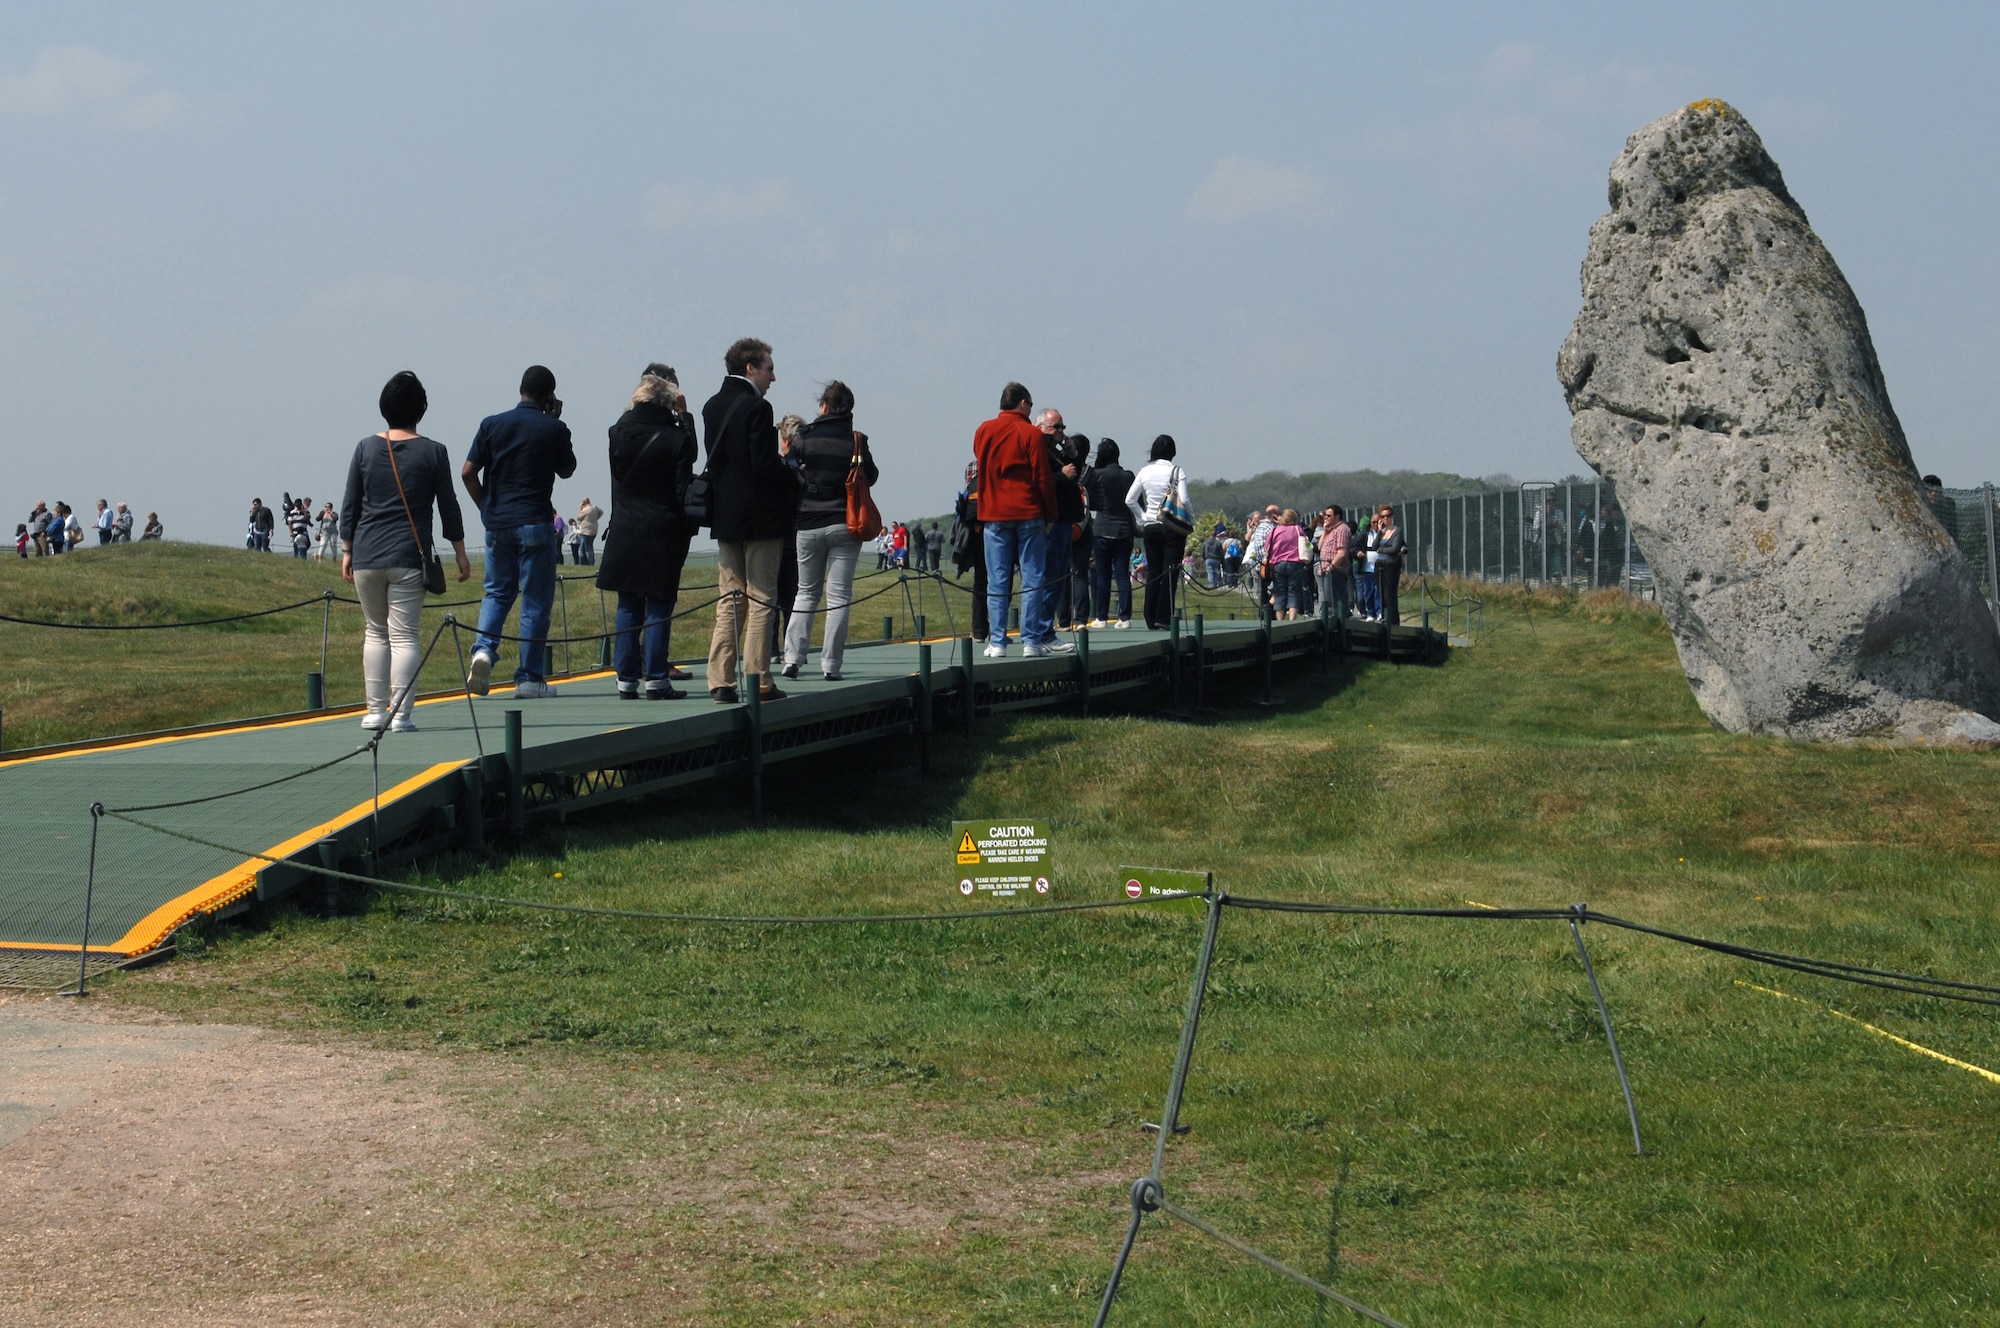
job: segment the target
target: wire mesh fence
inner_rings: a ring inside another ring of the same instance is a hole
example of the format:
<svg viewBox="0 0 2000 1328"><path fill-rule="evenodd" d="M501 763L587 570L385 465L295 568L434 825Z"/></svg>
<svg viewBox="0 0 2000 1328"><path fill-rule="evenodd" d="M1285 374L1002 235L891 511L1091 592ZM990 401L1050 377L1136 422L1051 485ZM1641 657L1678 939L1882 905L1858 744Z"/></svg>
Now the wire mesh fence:
<svg viewBox="0 0 2000 1328"><path fill-rule="evenodd" d="M1585 589L1619 589L1643 599L1656 597L1652 571L1635 542L1612 484L1598 482L1531 482L1507 489L1481 490L1389 504L1410 545L1409 566L1414 573ZM1966 557L1989 603L2000 613L2000 556L1996 556L1996 488L1988 484L1975 488L1926 489L1927 503Z"/></svg>

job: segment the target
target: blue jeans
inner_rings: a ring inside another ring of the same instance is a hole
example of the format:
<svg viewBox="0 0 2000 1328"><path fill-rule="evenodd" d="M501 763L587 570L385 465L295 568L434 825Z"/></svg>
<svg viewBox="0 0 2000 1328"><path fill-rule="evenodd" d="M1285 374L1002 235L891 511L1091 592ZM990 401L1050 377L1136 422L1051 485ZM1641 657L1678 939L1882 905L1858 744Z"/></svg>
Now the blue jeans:
<svg viewBox="0 0 2000 1328"><path fill-rule="evenodd" d="M522 604L517 634L521 639L521 663L513 681L545 681L546 638L554 599L556 538L549 523L534 523L486 532L484 596L474 648L497 659L500 653L500 635L517 596Z"/></svg>
<svg viewBox="0 0 2000 1328"><path fill-rule="evenodd" d="M1134 538L1128 535L1120 537L1094 536L1093 587L1096 619L1106 621L1129 621L1131 614L1131 554ZM1114 620L1111 591L1114 581L1117 588L1117 611Z"/></svg>
<svg viewBox="0 0 2000 1328"><path fill-rule="evenodd" d="M653 600L621 592L618 596L615 623L616 638L615 667L620 688L636 688L641 677L652 690L662 690L669 684L671 619L677 599Z"/></svg>
<svg viewBox="0 0 2000 1328"><path fill-rule="evenodd" d="M1052 609L1047 563L1049 543L1042 520L984 522L984 535L988 582L988 612L992 643L1005 645L1012 584L1017 565L1022 579L1022 606L1020 640L1025 644L1046 644L1054 640ZM1064 549L1060 574L1067 577L1067 553Z"/></svg>

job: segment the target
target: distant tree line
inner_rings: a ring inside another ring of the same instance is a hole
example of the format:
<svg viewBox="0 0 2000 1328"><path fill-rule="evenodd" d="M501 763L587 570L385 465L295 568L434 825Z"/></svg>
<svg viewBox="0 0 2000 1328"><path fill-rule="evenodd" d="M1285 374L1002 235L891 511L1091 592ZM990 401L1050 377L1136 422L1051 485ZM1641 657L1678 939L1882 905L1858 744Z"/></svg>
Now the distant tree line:
<svg viewBox="0 0 2000 1328"><path fill-rule="evenodd" d="M1273 503L1305 513L1317 512L1334 503L1350 506L1359 503L1396 503L1419 498L1446 497L1514 487L1516 479L1503 473L1476 478L1445 472L1421 472L1404 468L1387 472L1367 469L1350 471L1294 473L1270 470L1242 480L1190 480L1190 501L1196 512L1229 512L1232 526L1240 522L1244 514Z"/></svg>

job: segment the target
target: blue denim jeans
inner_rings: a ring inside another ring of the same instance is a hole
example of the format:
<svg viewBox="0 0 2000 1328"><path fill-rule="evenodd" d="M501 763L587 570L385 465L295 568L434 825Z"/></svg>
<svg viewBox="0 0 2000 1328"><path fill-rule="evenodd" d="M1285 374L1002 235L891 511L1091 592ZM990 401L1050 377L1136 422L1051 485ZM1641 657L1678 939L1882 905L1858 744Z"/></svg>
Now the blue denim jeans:
<svg viewBox="0 0 2000 1328"><path fill-rule="evenodd" d="M1005 644L1013 576L1018 567L1022 582L1022 606L1020 640L1025 644L1046 644L1055 640L1046 553L1050 544L1041 520L984 522L988 591L988 612L992 643ZM1067 577L1067 553L1065 549L1059 575Z"/></svg>
<svg viewBox="0 0 2000 1328"><path fill-rule="evenodd" d="M1130 621L1132 594L1131 581L1131 553L1135 537L1128 535L1120 537L1094 536L1093 587L1096 619L1107 621ZM1117 591L1116 614L1112 607L1112 590L1114 583Z"/></svg>
<svg viewBox="0 0 2000 1328"><path fill-rule="evenodd" d="M544 522L486 531L484 595L474 649L499 658L501 631L517 597L522 607L516 634L521 639L521 664L513 681L545 681L546 638L555 594L556 538L551 524Z"/></svg>
<svg viewBox="0 0 2000 1328"><path fill-rule="evenodd" d="M663 690L669 683L671 621L676 599L653 600L621 592L617 597L615 667L619 686L623 689L636 689L641 679L653 690Z"/></svg>

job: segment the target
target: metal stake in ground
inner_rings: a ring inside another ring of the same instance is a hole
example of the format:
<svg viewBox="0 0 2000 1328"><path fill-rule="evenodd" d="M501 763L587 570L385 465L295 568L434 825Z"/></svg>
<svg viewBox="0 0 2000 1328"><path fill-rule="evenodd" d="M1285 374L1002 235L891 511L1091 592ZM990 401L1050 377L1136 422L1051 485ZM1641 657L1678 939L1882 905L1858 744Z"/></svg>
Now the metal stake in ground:
<svg viewBox="0 0 2000 1328"><path fill-rule="evenodd" d="M1156 1210L1164 1197L1160 1179L1167 1140L1179 1131L1178 1117L1219 928L1224 896L1220 891L1209 894L1204 931L1180 1043L1160 1121L1155 1127L1158 1131L1152 1164L1147 1175L1134 1182L1130 1192L1132 1218L1113 1268L1094 1323L1096 1328L1104 1328L1145 1213Z"/></svg>
<svg viewBox="0 0 2000 1328"><path fill-rule="evenodd" d="M102 802L93 802L90 807L91 827L83 918L83 927L79 950L79 978L75 994L79 998L86 997L88 946L94 890L95 865L100 821L105 811Z"/></svg>
<svg viewBox="0 0 2000 1328"><path fill-rule="evenodd" d="M1572 903L1569 925L1598 1007L1631 1123L1636 1155L1643 1155L1643 1147L1635 1105L1607 1006L1591 961L1581 936L1580 923L1587 918L1588 910L1583 902Z"/></svg>
<svg viewBox="0 0 2000 1328"><path fill-rule="evenodd" d="M748 765L753 825L761 829L764 822L762 789L763 737L761 707L762 703L761 692L764 679L761 675L745 673L741 675L744 683L749 735Z"/></svg>

